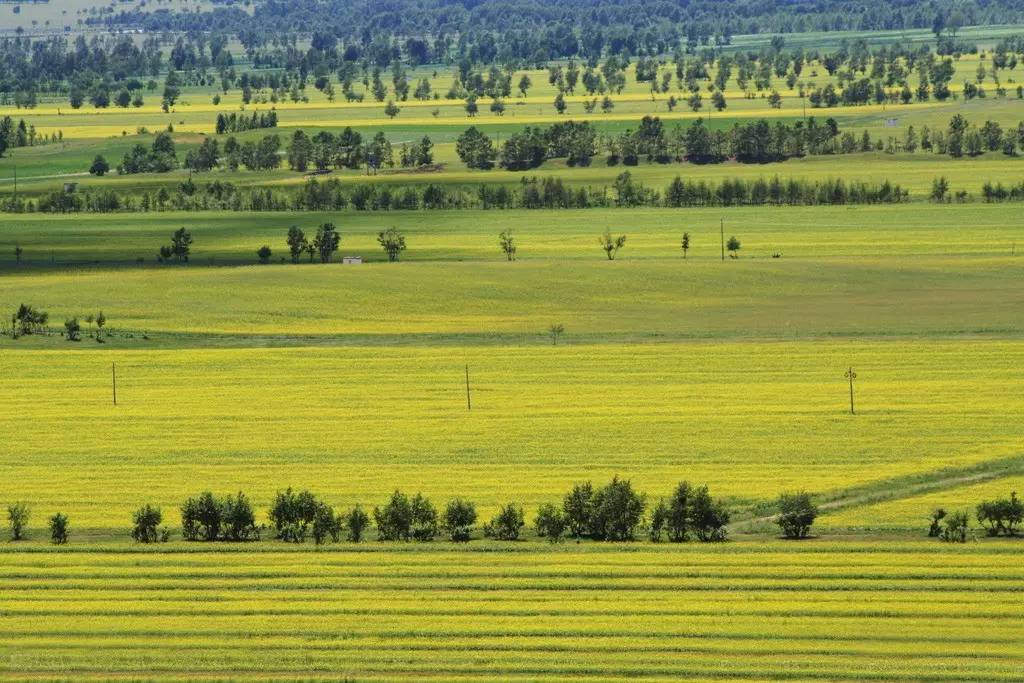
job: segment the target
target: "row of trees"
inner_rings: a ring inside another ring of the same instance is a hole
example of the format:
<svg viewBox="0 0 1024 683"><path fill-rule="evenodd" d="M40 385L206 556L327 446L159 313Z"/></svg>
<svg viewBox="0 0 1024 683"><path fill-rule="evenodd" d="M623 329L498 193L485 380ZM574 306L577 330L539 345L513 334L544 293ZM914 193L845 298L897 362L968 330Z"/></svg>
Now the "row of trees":
<svg viewBox="0 0 1024 683"><path fill-rule="evenodd" d="M428 135L413 143L401 143L396 160L393 147L381 131L365 142L362 135L347 126L342 132L335 135L327 131L321 131L311 136L301 129L294 132L287 148L287 158L291 170L303 172L313 169L320 173L333 169L359 169L365 167L372 172L384 167L392 168L398 165L404 168L417 168L434 164L433 144Z"/></svg>
<svg viewBox="0 0 1024 683"><path fill-rule="evenodd" d="M667 129L658 116L644 116L638 127L610 137L601 137L589 121L563 121L547 127L528 127L508 137L499 150L490 137L474 126L464 131L456 140L456 152L463 163L473 169L490 169L497 165L507 170L523 171L535 168L550 159L565 158L569 166L589 166L596 155L605 151L607 164L637 165L641 159L661 163L684 161L700 164L720 163L730 159L744 163L768 163L808 155L864 152L885 149L882 140L873 140L865 130L859 139L849 132L842 132L832 117L820 124L814 117L788 124L779 121L772 125L766 119L735 124L728 130L708 128L702 119ZM349 126L336 135L324 130L310 136L303 130L294 131L285 151L290 169L301 172L367 168L371 171L396 165L394 148L381 131L368 140ZM1024 142L1024 122L1005 130L991 119L979 127L969 123L959 114L952 118L946 133L922 127L920 134L911 126L892 151L934 151L956 157L1000 150L1011 157ZM201 173L220 166L233 171L242 166L252 170L268 170L280 167L281 139L275 134L259 140L241 143L229 136L222 148L216 139L206 138L199 148L188 151L185 167ZM160 132L149 148L137 143L118 166L118 173L165 172L177 167L178 160L170 133ZM427 135L419 141L401 146L396 163L402 167L421 167L433 164L433 143ZM101 176L110 168L102 157L97 157L89 172Z"/></svg>
<svg viewBox="0 0 1024 683"><path fill-rule="evenodd" d="M243 188L220 180L201 185L185 181L173 192L163 188L136 196L119 194L111 189L70 193L55 191L44 194L36 200L23 198L0 203L0 212L80 213L221 210L241 212L288 211L366 211L476 209L562 209L654 206L681 207L760 205L782 205L799 206L894 203L910 201L909 191L886 180L876 183L838 179L812 180L774 177L750 179L728 178L717 181L675 179L660 192L638 181L628 170L618 175L611 186L596 187L570 184L558 177L523 177L518 185L492 184L473 185L344 183L337 179L309 180L297 189ZM1020 193L993 186L986 201L1016 200ZM970 199L965 191L962 200Z"/></svg>
<svg viewBox="0 0 1024 683"><path fill-rule="evenodd" d="M286 241L292 263L298 263L304 254L308 255L309 263L317 257L322 264L331 262L333 255L339 248L341 241L341 234L333 223L323 223L318 227L314 237L310 240L299 226L291 226L287 232ZM386 254L390 262L397 262L402 252L406 250L406 243L404 234L394 227L378 232L377 241ZM268 263L273 253L268 244L257 250L257 255L261 262Z"/></svg>
<svg viewBox="0 0 1024 683"><path fill-rule="evenodd" d="M470 168L489 169L496 163L506 170L522 171L538 167L548 159L565 158L570 166L587 166L600 151L606 151L608 164L636 165L643 158L661 163L686 160L692 163L717 163L730 159L746 163L764 163L809 154L833 153L838 151L839 126L832 118L820 125L814 117L791 124L776 122L774 126L764 119L744 124L738 123L728 130L714 130L707 127L702 119L667 130L658 116L645 116L636 130L630 129L619 135L601 139L590 122L565 121L546 128L529 127L508 137L499 152L490 137L475 127L469 128L457 138L456 150L461 160Z"/></svg>
<svg viewBox="0 0 1024 683"><path fill-rule="evenodd" d="M537 536L556 544L565 537L612 542L636 541L642 534L654 542L725 542L731 514L724 502L711 496L707 486L680 482L667 497L650 506L646 494L637 491L630 481L617 477L597 488L589 481L575 484L559 504L545 503L538 506L531 525ZM310 491L278 490L267 514L268 524L258 524L253 504L244 493L221 496L207 491L187 499L180 508L181 534L185 541L232 542L258 541L268 530L275 539L298 544L310 538L318 545L343 539L357 543L365 540L372 517L359 504L341 513ZM444 534L452 542L469 542L478 530L483 537L504 541L518 541L526 529L524 508L514 502L504 503L490 520L480 526L476 504L461 497L452 498L440 511L422 492L411 496L396 490L383 505L373 507L372 520L378 541L429 542ZM785 493L778 498L776 520L785 538L807 538L818 511L808 493ZM167 542L172 531L164 526L161 508L147 504L134 511L130 536L139 543ZM32 509L23 502L8 507L8 521L13 541L24 540ZM68 541L70 526L67 516L59 512L48 520L53 543L62 544Z"/></svg>
<svg viewBox="0 0 1024 683"><path fill-rule="evenodd" d="M278 123L278 116L276 111L271 110L265 113L253 112L251 116L235 113L217 115L215 128L217 136L227 133L235 133L258 129L276 128Z"/></svg>
<svg viewBox="0 0 1024 683"><path fill-rule="evenodd" d="M835 0L808 5L757 4L747 0L725 0L712 4L665 5L641 0L587 2L575 0L539 8L533 3L517 0L470 6L450 0L402 1L382 6L376 3L333 0L315 4L277 3L256 7L251 15L235 5L214 5L207 10L188 13L152 13L143 8L123 10L89 20L114 26L188 34L192 44L204 44L194 36L215 33L238 36L251 58L266 58L281 66L304 65L310 70L336 70L343 61L364 61L383 67L399 59L411 64L442 63L467 59L475 63L546 62L550 59L577 57L592 61L609 54L659 55L704 44L724 45L736 34L853 30L894 30L921 28L954 35L963 25L1021 23L1022 13L1014 3L974 1L939 6L919 0L897 3L869 0L854 6ZM184 65L215 59L203 50L196 58L183 51L179 58ZM299 36L313 36L309 49L295 49Z"/></svg>

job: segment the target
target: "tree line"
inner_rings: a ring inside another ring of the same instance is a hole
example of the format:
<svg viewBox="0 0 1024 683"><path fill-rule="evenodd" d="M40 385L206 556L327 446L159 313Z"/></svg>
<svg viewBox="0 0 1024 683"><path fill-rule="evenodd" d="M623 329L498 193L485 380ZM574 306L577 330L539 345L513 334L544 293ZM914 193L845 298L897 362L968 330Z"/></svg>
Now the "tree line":
<svg viewBox="0 0 1024 683"><path fill-rule="evenodd" d="M715 181L675 178L667 187L656 190L635 179L630 171L623 171L607 186L575 185L557 177L523 177L519 183L466 185L433 183L408 185L371 183L343 183L337 179L322 181L312 178L296 189L244 188L222 181L200 184L187 180L171 191L166 188L134 194L120 194L112 189L72 192L50 191L35 199L10 197L0 204L0 210L11 213L116 213L223 210L241 212L330 211L454 210L479 209L489 210L672 207L778 205L799 206L898 203L912 200L908 190L887 180L879 182L849 181L839 178L816 180L774 177L730 178ZM1020 195L1007 192L1004 201L1016 200Z"/></svg>
<svg viewBox="0 0 1024 683"><path fill-rule="evenodd" d="M501 505L492 517L481 524L476 504L462 497L451 498L442 509L421 493L410 495L396 489L384 503L367 512L359 504L340 512L310 490L296 491L290 488L276 492L263 523L258 523L254 505L245 493L218 495L207 490L189 498L179 507L181 537L188 542L254 542L269 534L273 539L296 544L311 540L317 545L344 540L354 543L364 542L372 525L380 542L430 542L442 537L459 544L481 537L502 541L522 540L528 525L523 507L513 501ZM536 510L530 525L536 536L556 544L567 538L605 542L632 542L645 537L652 542L721 542L727 540L731 513L725 501L711 496L707 485L695 485L683 480L655 503L628 481L617 476L600 487L587 480L573 485L559 503L542 503ZM775 520L783 536L792 539L807 538L819 510L807 492L796 492L779 495ZM160 507L147 503L136 509L131 518L130 537L137 542L146 544L169 541L172 535ZM13 541L25 540L32 510L26 502L8 505L8 523ZM60 511L48 519L53 544L66 544L70 537L70 519Z"/></svg>
<svg viewBox="0 0 1024 683"><path fill-rule="evenodd" d="M868 0L853 5L837 0L813 3L767 4L744 0L727 0L682 4L634 0L621 2L577 0L542 6L522 0L497 0L469 5L452 0L400 1L383 6L370 0L276 3L256 6L251 16L239 7L215 5L207 10L187 13L149 12L144 9L127 9L88 19L90 23L193 35L222 34L239 37L250 59L268 53L285 57L299 35L312 35L312 46L291 58L313 68L323 66L333 70L341 60L365 60L383 66L400 57L412 64L445 63L465 58L484 63L519 61L545 62L551 59L577 57L589 60L607 54L657 55L702 45L726 45L736 34L795 33L810 31L930 29L938 35L953 34L963 25L1021 23L1024 13L1014 2L970 0L948 6L917 0L898 3Z"/></svg>

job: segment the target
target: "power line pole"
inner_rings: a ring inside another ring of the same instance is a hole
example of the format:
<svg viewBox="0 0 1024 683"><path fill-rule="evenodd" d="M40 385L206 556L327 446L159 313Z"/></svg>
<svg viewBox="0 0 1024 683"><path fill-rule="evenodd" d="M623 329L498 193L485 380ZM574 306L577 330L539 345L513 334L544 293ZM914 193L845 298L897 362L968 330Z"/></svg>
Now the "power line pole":
<svg viewBox="0 0 1024 683"><path fill-rule="evenodd" d="M858 375L853 371L852 365L844 375L849 381L850 403L850 414L855 415L854 402L854 381Z"/></svg>
<svg viewBox="0 0 1024 683"><path fill-rule="evenodd" d="M468 363L465 367L466 398L467 402L467 410L471 412L471 396L470 389L469 370Z"/></svg>
<svg viewBox="0 0 1024 683"><path fill-rule="evenodd" d="M725 252L724 229L724 218L720 218L720 230L721 252L721 259L724 263L725 259Z"/></svg>
<svg viewBox="0 0 1024 683"><path fill-rule="evenodd" d="M112 362L112 385L113 405L117 406L116 378L116 364Z"/></svg>

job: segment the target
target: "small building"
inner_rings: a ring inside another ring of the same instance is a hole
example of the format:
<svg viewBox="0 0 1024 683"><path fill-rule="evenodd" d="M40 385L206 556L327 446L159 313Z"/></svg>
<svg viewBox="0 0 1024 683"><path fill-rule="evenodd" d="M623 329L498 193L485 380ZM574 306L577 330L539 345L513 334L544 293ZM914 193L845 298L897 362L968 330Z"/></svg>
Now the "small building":
<svg viewBox="0 0 1024 683"><path fill-rule="evenodd" d="M74 182L65 182L63 185L63 190L65 194L71 194L75 193L77 189L78 183Z"/></svg>
<svg viewBox="0 0 1024 683"><path fill-rule="evenodd" d="M342 259L342 263L347 265L348 264L362 264L363 260L361 256L344 256Z"/></svg>
<svg viewBox="0 0 1024 683"><path fill-rule="evenodd" d="M896 127L898 124L898 119L894 118L888 118L885 122L886 127Z"/></svg>

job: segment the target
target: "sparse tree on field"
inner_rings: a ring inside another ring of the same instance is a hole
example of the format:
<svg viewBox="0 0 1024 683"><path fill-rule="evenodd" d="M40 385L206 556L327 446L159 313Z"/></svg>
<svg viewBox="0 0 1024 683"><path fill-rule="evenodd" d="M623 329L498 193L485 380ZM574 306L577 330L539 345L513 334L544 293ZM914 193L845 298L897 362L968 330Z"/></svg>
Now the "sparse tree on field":
<svg viewBox="0 0 1024 683"><path fill-rule="evenodd" d="M369 525L369 516L358 504L349 511L346 517L345 524L347 531L346 540L350 542L357 543L363 540L365 532Z"/></svg>
<svg viewBox="0 0 1024 683"><path fill-rule="evenodd" d="M518 83L518 89L522 97L526 97L528 90L532 86L532 82L529 76L525 74L523 74Z"/></svg>
<svg viewBox="0 0 1024 683"><path fill-rule="evenodd" d="M489 538L506 541L517 541L524 526L524 514L521 507L513 503L509 503L500 507L499 511L491 521L484 526L484 534Z"/></svg>
<svg viewBox="0 0 1024 683"><path fill-rule="evenodd" d="M288 245L292 263L297 263L303 252L307 250L309 246L307 239L303 231L297 226L292 225L289 229L286 240L287 245Z"/></svg>
<svg viewBox="0 0 1024 683"><path fill-rule="evenodd" d="M334 252L338 250L340 244L341 236L333 223L324 223L319 226L313 242L320 259L322 263L329 263Z"/></svg>
<svg viewBox="0 0 1024 683"><path fill-rule="evenodd" d="M560 336L564 333L565 329L563 324L557 323L559 324L553 324L548 328L548 333L552 340L552 346L557 345L558 340Z"/></svg>
<svg viewBox="0 0 1024 683"><path fill-rule="evenodd" d="M392 226L388 230L380 232L378 236L378 241L386 253L390 262L398 262L400 254L406 249L405 236Z"/></svg>
<svg viewBox="0 0 1024 683"><path fill-rule="evenodd" d="M411 520L411 537L417 541L433 541L439 533L438 515L436 509L430 501L419 492L410 500Z"/></svg>
<svg viewBox="0 0 1024 683"><path fill-rule="evenodd" d="M23 253L23 249L20 245L16 245L14 249L14 253L16 264L20 264Z"/></svg>
<svg viewBox="0 0 1024 683"><path fill-rule="evenodd" d="M472 529L477 519L477 512L472 502L457 498L447 504L443 517L442 527L453 542L466 542L470 540Z"/></svg>
<svg viewBox="0 0 1024 683"><path fill-rule="evenodd" d="M102 310L96 316L94 320L96 327L96 337L99 338L100 334L107 323L107 319Z"/></svg>
<svg viewBox="0 0 1024 683"><path fill-rule="evenodd" d="M598 239L602 249L606 254L608 260L614 260L618 252L624 245L626 241L626 235L620 235L614 238L608 230Z"/></svg>
<svg viewBox="0 0 1024 683"><path fill-rule="evenodd" d="M69 538L70 528L68 517L62 513L58 512L49 519L48 525L51 535L51 542L56 545L61 545L66 544Z"/></svg>
<svg viewBox="0 0 1024 683"><path fill-rule="evenodd" d="M687 253L691 245L691 240L689 232L684 232L682 238L681 243L681 247L684 257L684 261L687 257Z"/></svg>
<svg viewBox="0 0 1024 683"><path fill-rule="evenodd" d="M669 510L664 501L660 500L657 506L652 510L650 520L649 537L652 542L661 542L668 520L669 514Z"/></svg>
<svg viewBox="0 0 1024 683"><path fill-rule="evenodd" d="M407 541L411 540L412 516L412 510L409 498L403 493L396 490L389 501L382 507L375 507L373 513L377 528L378 540L383 541Z"/></svg>
<svg viewBox="0 0 1024 683"><path fill-rule="evenodd" d="M637 529L643 519L646 504L644 496L634 491L630 481L616 478L600 489L594 491L591 503L591 514L589 522L589 534L593 539L618 542L634 540Z"/></svg>
<svg viewBox="0 0 1024 683"><path fill-rule="evenodd" d="M666 521L667 532L669 540L674 543L685 542L688 538L690 527L690 500L691 488L687 481L683 481L678 484L671 497L668 508L668 517Z"/></svg>
<svg viewBox="0 0 1024 683"><path fill-rule="evenodd" d="M591 482L586 482L574 485L573 489L565 496L563 503L563 513L570 535L575 538L585 535L589 532L589 529L593 506L593 488Z"/></svg>
<svg viewBox="0 0 1024 683"><path fill-rule="evenodd" d="M566 521L564 516L560 510L555 506L549 503L546 503L539 506L534 525L537 535L546 538L552 543L557 543L561 541L566 528Z"/></svg>
<svg viewBox="0 0 1024 683"><path fill-rule="evenodd" d="M706 485L692 491L689 504L691 523L694 533L701 542L708 542L725 541L727 532L726 527L730 518L730 514L721 501L716 501L710 495Z"/></svg>
<svg viewBox="0 0 1024 683"><path fill-rule="evenodd" d="M727 240L726 247L730 254L730 257L734 259L738 258L738 253L741 248L741 241L734 236L732 236Z"/></svg>
<svg viewBox="0 0 1024 683"><path fill-rule="evenodd" d="M270 245L262 245L257 251L258 260L262 264L268 264L272 256L272 251Z"/></svg>
<svg viewBox="0 0 1024 683"><path fill-rule="evenodd" d="M554 100L554 107L559 115L563 114L566 110L567 106L563 93L559 92L556 96Z"/></svg>
<svg viewBox="0 0 1024 683"><path fill-rule="evenodd" d="M317 546L323 545L329 537L334 542L339 542L344 522L341 516L336 514L334 510L328 505L322 502L318 502L314 515L311 529L314 542Z"/></svg>
<svg viewBox="0 0 1024 683"><path fill-rule="evenodd" d="M100 177L105 175L110 169L109 164L102 155L97 155L94 159L89 169L90 174Z"/></svg>
<svg viewBox="0 0 1024 683"><path fill-rule="evenodd" d="M43 329L48 321L48 313L44 311L40 311L36 309L31 305L21 304L17 310L12 316L12 322L13 334L15 337L19 336L30 335Z"/></svg>
<svg viewBox="0 0 1024 683"><path fill-rule="evenodd" d="M81 326L77 318L66 319L64 324L65 330L65 336L68 341L80 341L80 336Z"/></svg>
<svg viewBox="0 0 1024 683"><path fill-rule="evenodd" d="M818 513L818 508L813 502L809 493L802 491L793 493L784 493L780 495L777 504L779 512L776 522L780 527L785 537L792 539L802 539L807 537Z"/></svg>
<svg viewBox="0 0 1024 683"><path fill-rule="evenodd" d="M276 493L268 516L274 529L276 538L290 542L299 543L304 541L315 516L317 507L320 503L314 494L307 490L296 492L290 487L285 490Z"/></svg>
<svg viewBox="0 0 1024 683"><path fill-rule="evenodd" d="M508 261L514 261L516 258L517 247L511 230L506 230L500 233L499 237L501 248Z"/></svg>
<svg viewBox="0 0 1024 683"><path fill-rule="evenodd" d="M394 119L400 112L400 109L393 101L389 100L385 107L384 112L390 119Z"/></svg>
<svg viewBox="0 0 1024 683"><path fill-rule="evenodd" d="M31 509L26 502L18 502L8 507L8 522L12 541L19 541L24 539L26 530L31 514Z"/></svg>
<svg viewBox="0 0 1024 683"><path fill-rule="evenodd" d="M189 257L191 246L193 242L193 238L190 232L186 228L182 227L173 233L170 248L170 253L177 262L187 262Z"/></svg>
<svg viewBox="0 0 1024 683"><path fill-rule="evenodd" d="M162 521L162 514L160 509L147 504L133 513L133 527L131 533L132 538L137 542L144 543L153 543L159 540L166 541L168 536L166 530L161 532L158 528Z"/></svg>

